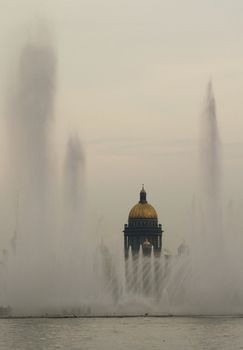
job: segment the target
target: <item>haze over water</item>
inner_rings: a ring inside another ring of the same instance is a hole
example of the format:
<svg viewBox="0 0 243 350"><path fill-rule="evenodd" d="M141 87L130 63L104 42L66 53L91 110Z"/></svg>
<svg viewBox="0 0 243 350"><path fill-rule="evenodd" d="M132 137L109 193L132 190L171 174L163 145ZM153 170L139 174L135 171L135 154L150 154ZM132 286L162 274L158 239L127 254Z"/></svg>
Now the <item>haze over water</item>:
<svg viewBox="0 0 243 350"><path fill-rule="evenodd" d="M243 286L241 268L242 258L238 248L242 242L237 237L229 242L224 218L229 216L227 212L223 212L222 188L221 149L217 120L215 100L211 81L208 85L206 99L200 123L201 135L199 158L201 182L190 217L194 225L188 244L190 253L177 257L172 257L167 268L163 256L143 262L143 257L138 258L138 273L137 282L126 280L122 235L112 249L110 242L101 240L99 229L91 234L86 230L84 206L85 202L84 180L85 168L84 153L81 142L77 133L72 133L67 143L67 148L63 168L57 167L54 148L52 142L54 125L58 122L58 117L54 118L55 93L57 85L57 70L58 54L50 34L45 30L38 30L46 33L45 37L37 35L34 39L28 41L21 47L16 73L16 79L8 93L6 119L7 128L9 167L6 177L6 195L14 202L13 228L8 247L3 251L0 275L1 284L0 305L11 307L13 315L73 314L77 315L152 314L238 314L243 312L242 295ZM146 289L145 294L141 289L142 273L146 274ZM156 278L155 271L159 272Z"/></svg>

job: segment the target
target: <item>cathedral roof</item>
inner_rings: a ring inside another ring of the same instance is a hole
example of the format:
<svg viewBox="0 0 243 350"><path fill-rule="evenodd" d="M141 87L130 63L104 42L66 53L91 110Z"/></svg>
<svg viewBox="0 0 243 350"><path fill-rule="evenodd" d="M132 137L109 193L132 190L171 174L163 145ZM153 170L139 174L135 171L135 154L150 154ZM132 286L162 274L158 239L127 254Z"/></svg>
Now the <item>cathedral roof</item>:
<svg viewBox="0 0 243 350"><path fill-rule="evenodd" d="M129 219L157 219L158 217L156 211L153 207L153 206L148 203L146 199L146 192L143 185L141 192L140 190L140 200L130 211L129 215Z"/></svg>

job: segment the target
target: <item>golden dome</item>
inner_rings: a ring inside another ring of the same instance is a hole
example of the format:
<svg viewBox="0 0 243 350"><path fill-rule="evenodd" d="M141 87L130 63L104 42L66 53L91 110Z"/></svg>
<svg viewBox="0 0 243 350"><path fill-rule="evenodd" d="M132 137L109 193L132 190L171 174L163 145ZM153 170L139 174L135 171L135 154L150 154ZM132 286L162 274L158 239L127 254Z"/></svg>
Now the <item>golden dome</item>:
<svg viewBox="0 0 243 350"><path fill-rule="evenodd" d="M146 197L146 193L143 186L141 191L140 192L140 200L130 211L129 215L129 219L139 218L140 219L157 219L158 217L156 211L153 207L153 206L148 203L147 202Z"/></svg>
<svg viewBox="0 0 243 350"><path fill-rule="evenodd" d="M157 215L156 211L153 207L153 206L147 203L138 203L131 209L129 214L129 218L144 218L153 219L157 219Z"/></svg>

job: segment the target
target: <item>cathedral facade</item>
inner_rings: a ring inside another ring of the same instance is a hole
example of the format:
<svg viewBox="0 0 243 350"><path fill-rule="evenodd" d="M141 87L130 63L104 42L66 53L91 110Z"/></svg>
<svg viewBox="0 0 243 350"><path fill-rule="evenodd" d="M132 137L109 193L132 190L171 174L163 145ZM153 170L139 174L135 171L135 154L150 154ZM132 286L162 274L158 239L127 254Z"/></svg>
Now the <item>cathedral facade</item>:
<svg viewBox="0 0 243 350"><path fill-rule="evenodd" d="M143 185L140 194L140 199L138 203L132 207L129 213L128 220L128 224L124 224L124 247L125 257L127 258L129 254L130 249L133 256L137 256L141 248L144 256L150 256L153 249L153 251L155 256L160 256L161 251L162 247L162 225L158 223L158 216L156 210L147 201L147 195Z"/></svg>

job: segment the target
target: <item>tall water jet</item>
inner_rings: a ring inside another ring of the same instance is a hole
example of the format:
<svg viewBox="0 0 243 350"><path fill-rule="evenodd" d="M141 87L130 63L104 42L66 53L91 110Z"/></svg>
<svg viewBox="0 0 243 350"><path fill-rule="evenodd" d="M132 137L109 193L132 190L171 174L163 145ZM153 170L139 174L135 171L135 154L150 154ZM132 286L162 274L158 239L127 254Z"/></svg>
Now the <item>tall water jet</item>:
<svg viewBox="0 0 243 350"><path fill-rule="evenodd" d="M222 221L221 214L221 197L222 192L221 185L221 148L217 120L215 100L213 92L212 82L210 81L207 87L206 99L201 118L200 157L201 191L200 196L200 203L201 211L199 217L201 216L200 222L197 222L196 226L191 238L190 263L190 274L191 278L186 280L187 288L192 310L191 312L198 313L206 313L219 312L218 304L218 300L225 297L224 272L222 268L225 264Z"/></svg>
<svg viewBox="0 0 243 350"><path fill-rule="evenodd" d="M189 255L185 254L179 255L171 265L166 288L169 294L172 312L177 313L197 314L206 313L211 314L227 312L229 278L225 278L225 273L229 273L228 265L224 247L224 232L222 222L222 188L221 179L222 175L221 164L221 148L217 120L215 99L213 93L212 82L210 81L207 87L206 98L201 118L200 137L200 167L201 189L197 209L193 210L198 212L194 216L195 223L191 234Z"/></svg>
<svg viewBox="0 0 243 350"><path fill-rule="evenodd" d="M84 253L84 247L86 243L82 234L83 219L82 210L84 191L84 155L79 137L77 134L69 137L66 148L66 155L64 165L64 185L61 189L61 217L58 221L58 229L56 243L59 247L58 254L57 269L56 273L58 277L57 279L58 289L55 291L59 299L60 306L76 308L79 304L82 293L81 283L83 270L82 269L85 260Z"/></svg>
<svg viewBox="0 0 243 350"><path fill-rule="evenodd" d="M133 261L132 250L131 245L130 247L129 245L128 255L128 259L126 261L126 287L127 293L131 293L133 291L134 287L133 281L134 281Z"/></svg>
<svg viewBox="0 0 243 350"><path fill-rule="evenodd" d="M201 157L201 161L202 191L201 195L205 213L206 219L205 218L206 232L210 235L209 239L212 238L218 240L220 237L222 227L221 226L222 220L221 216L222 196L222 176L221 153L221 146L218 128L215 99L213 92L212 82L210 81L208 84L205 104L202 115L201 130L201 140L200 145Z"/></svg>
<svg viewBox="0 0 243 350"><path fill-rule="evenodd" d="M142 295L143 291L143 256L142 245L140 245L138 259L138 265L137 282L138 286L137 289L138 295Z"/></svg>
<svg viewBox="0 0 243 350"><path fill-rule="evenodd" d="M9 145L10 173L8 177L9 191L14 198L13 203L18 197L18 229L14 234L14 242L16 253L15 258L11 259L7 281L8 303L16 309L31 310L37 305L41 308L47 301L49 296L47 291L51 278L45 273L48 269L48 265L52 254L51 221L48 208L50 188L50 166L49 157L50 153L49 132L50 123L53 117L54 109L54 101L56 82L56 54L50 38L46 36L45 41L37 39L29 42L21 49L16 75L16 81L8 96L7 103L7 124L9 132Z"/></svg>
<svg viewBox="0 0 243 350"><path fill-rule="evenodd" d="M193 309L200 313L228 313L230 308L230 296L232 285L231 270L226 251L225 231L223 226L222 217L222 177L221 154L221 146L217 120L215 100L211 80L208 85L205 106L202 114L201 129L200 156L200 168L202 176L201 180L200 209L201 220L197 223L196 232L192 232L191 257L191 271L195 287L191 285L191 291L194 302Z"/></svg>

